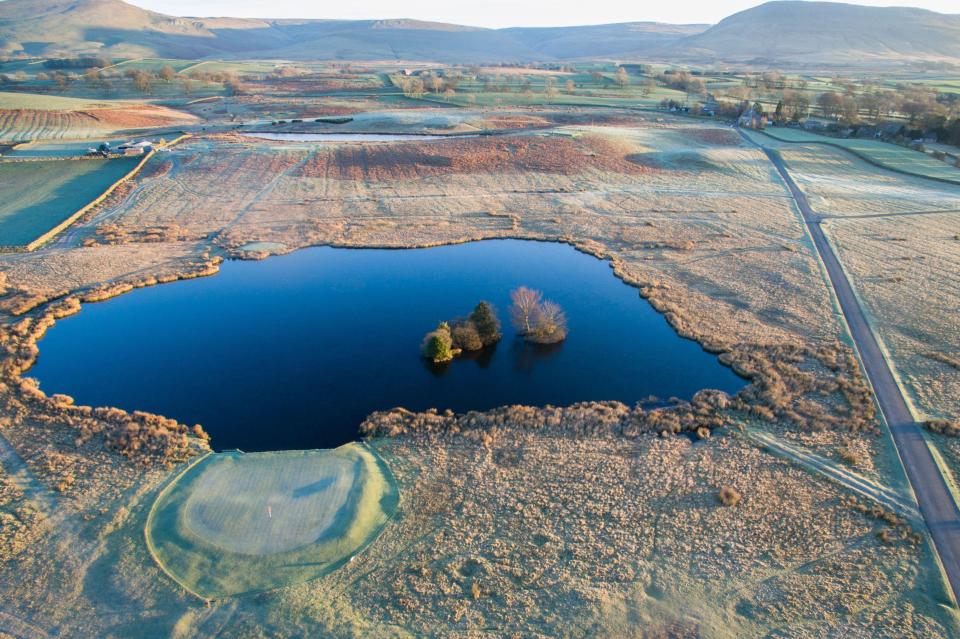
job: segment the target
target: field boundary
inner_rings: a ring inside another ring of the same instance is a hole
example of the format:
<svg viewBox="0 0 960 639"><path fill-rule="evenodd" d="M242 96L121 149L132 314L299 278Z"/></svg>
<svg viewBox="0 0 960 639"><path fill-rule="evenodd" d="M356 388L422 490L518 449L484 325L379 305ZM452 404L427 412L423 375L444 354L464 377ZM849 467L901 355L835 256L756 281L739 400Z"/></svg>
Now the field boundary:
<svg viewBox="0 0 960 639"><path fill-rule="evenodd" d="M753 129L752 131L762 134L778 142L788 144L818 144L828 146L842 150L864 161L873 166L900 174L918 178L931 180L952 185L960 185L960 178L953 180L948 178L926 175L901 169L882 162L868 156L856 150L838 143L834 142L829 139L819 140L815 139L807 140L790 140L778 137L764 130ZM918 154L923 152L916 151Z"/></svg>
<svg viewBox="0 0 960 639"><path fill-rule="evenodd" d="M178 473L157 493L149 510L144 524L143 531L146 546L149 554L155 563L164 573L187 593L208 604L213 600L201 595L190 588L168 570L157 554L149 532L158 505L163 497L190 471L215 453L207 452L192 461Z"/></svg>
<svg viewBox="0 0 960 639"><path fill-rule="evenodd" d="M101 203L120 186L137 175L151 158L156 154L157 150L153 150L148 153L125 175L107 187L104 192L96 198L32 241L22 246L9 247L0 245L0 251L7 252L31 252L48 242L73 224L82 216ZM191 134L184 134L166 144L163 148L168 148L191 136Z"/></svg>
<svg viewBox="0 0 960 639"><path fill-rule="evenodd" d="M914 522L922 522L922 518L914 500L902 496L894 489L883 485L853 471L843 468L816 454L805 450L791 443L780 441L773 435L748 428L745 435L754 443L771 453L792 461L816 475L822 476L838 484L863 497L888 508L904 516Z"/></svg>

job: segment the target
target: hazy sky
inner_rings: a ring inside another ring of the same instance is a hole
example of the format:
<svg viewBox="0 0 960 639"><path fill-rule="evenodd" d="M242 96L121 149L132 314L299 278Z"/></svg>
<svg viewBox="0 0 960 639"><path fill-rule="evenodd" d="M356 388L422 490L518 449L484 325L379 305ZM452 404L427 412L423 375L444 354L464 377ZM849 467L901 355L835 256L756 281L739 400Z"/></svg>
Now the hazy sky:
<svg viewBox="0 0 960 639"><path fill-rule="evenodd" d="M518 26L549 26L650 20L675 23L714 23L732 13L760 4L762 0L691 0L650 2L621 0L406 0L352 0L332 2L319 2L308 0L274 0L267 2L248 0L127 0L139 6L174 15L197 16L333 18L352 19L391 18L410 18L489 27ZM910 0L899 4L920 7L944 13L960 13L957 0ZM889 0L859 0L857 4L888 6L892 4Z"/></svg>

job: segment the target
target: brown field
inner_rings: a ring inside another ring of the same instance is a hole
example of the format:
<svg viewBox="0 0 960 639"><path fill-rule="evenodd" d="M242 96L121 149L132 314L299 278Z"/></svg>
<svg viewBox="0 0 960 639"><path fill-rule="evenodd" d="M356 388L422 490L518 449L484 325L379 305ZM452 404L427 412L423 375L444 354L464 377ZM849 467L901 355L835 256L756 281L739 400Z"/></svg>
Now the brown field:
<svg viewBox="0 0 960 639"><path fill-rule="evenodd" d="M298 177L379 182L477 174L547 173L567 176L592 171L613 172L626 175L642 176L654 171L629 160L625 151L607 138L586 136L577 139L517 136L511 137L455 139L434 142L370 145L345 145L333 150L314 153L293 176Z"/></svg>
<svg viewBox="0 0 960 639"><path fill-rule="evenodd" d="M726 146L734 146L738 144L739 140L738 134L732 130L728 129L719 129L714 127L706 128L701 128L689 127L684 130L684 134L693 141L709 145Z"/></svg>
<svg viewBox="0 0 960 639"><path fill-rule="evenodd" d="M78 137L89 137L122 130L186 125L196 122L196 118L189 114L165 107L153 105L137 105L126 107L65 111L24 109L6 110L0 109L0 138L18 140Z"/></svg>

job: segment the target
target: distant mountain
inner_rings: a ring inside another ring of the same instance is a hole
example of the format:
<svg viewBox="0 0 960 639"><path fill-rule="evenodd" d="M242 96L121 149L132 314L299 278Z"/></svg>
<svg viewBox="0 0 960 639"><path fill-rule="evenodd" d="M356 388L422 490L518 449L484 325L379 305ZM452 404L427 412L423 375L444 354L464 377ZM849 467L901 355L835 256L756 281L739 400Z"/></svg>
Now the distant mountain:
<svg viewBox="0 0 960 639"><path fill-rule="evenodd" d="M7 0L0 2L0 51L24 51L32 55L95 53L115 56L192 58L213 57L255 57L281 59L379 59L424 60L448 62L522 61L641 52L703 30L706 26L690 29L669 25L631 24L563 29L536 29L498 30L410 20L279 20L173 17L142 9L118 0Z"/></svg>
<svg viewBox="0 0 960 639"><path fill-rule="evenodd" d="M571 27L489 29L411 20L288 20L173 17L139 8L119 0L0 0L0 52L23 52L43 56L93 54L126 57L396 60L415 60L457 63L566 60L592 58L749 62L786 65L819 64L900 63L913 60L960 62L960 17L907 8L881 8L823 2L775 1L732 15L716 25L674 25L646 22Z"/></svg>
<svg viewBox="0 0 960 639"><path fill-rule="evenodd" d="M675 25L651 22L631 22L602 25L540 28L520 27L501 30L543 56L558 59L627 56L640 56L655 52L672 43L681 43L688 36L704 32L710 25L703 24Z"/></svg>
<svg viewBox="0 0 960 639"><path fill-rule="evenodd" d="M960 62L960 15L948 15L915 8L891 7L871 7L840 3L788 0L771 2L732 15L700 34L692 36L670 47L671 52L686 59L740 62L853 64L895 62L915 60Z"/></svg>

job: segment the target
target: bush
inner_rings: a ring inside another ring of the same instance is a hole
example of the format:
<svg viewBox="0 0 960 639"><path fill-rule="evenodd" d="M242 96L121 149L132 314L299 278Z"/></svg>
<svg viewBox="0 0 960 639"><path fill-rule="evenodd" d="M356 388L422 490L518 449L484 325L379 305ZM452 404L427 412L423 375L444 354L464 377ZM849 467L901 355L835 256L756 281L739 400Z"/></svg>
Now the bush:
<svg viewBox="0 0 960 639"><path fill-rule="evenodd" d="M422 352L425 357L435 362L443 362L451 360L455 354L453 347L452 338L449 326L446 322L441 322L437 329L427 334L422 345Z"/></svg>
<svg viewBox="0 0 960 639"><path fill-rule="evenodd" d="M924 422L924 426L930 431L954 437L960 436L960 424L951 422L944 419L932 419Z"/></svg>
<svg viewBox="0 0 960 639"><path fill-rule="evenodd" d="M460 320L455 323L451 331L453 348L465 351L474 351L482 349L484 344L478 329L472 321L468 320Z"/></svg>
<svg viewBox="0 0 960 639"><path fill-rule="evenodd" d="M717 496L720 503L725 506L732 507L737 505L741 499L741 494L735 489L729 486L723 486L720 490Z"/></svg>

